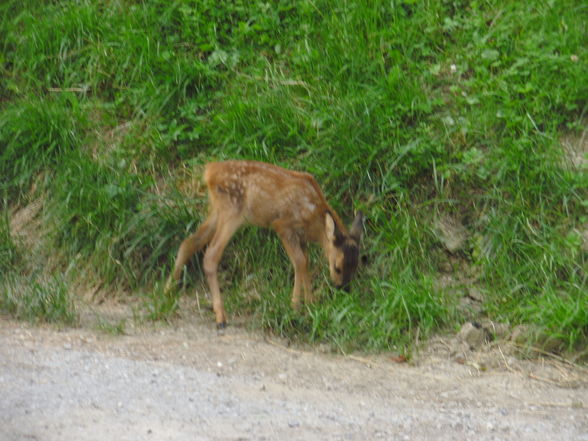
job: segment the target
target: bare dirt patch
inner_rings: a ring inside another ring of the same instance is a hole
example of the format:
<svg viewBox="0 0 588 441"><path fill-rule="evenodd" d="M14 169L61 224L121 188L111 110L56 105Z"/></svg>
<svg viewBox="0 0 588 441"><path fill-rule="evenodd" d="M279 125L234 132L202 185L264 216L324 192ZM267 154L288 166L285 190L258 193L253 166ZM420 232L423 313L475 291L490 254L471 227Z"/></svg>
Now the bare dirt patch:
<svg viewBox="0 0 588 441"><path fill-rule="evenodd" d="M387 354L345 356L321 353L314 349L288 347L286 343L233 325L222 338L217 335L210 315L190 309L171 325L136 324L128 307L104 305L85 317L83 328L60 330L47 326L35 327L0 317L0 439L21 440L105 440L185 439L198 440L339 440L391 439L410 440L508 440L588 440L588 370L549 358L527 362L507 355L508 351L495 349L457 356L453 342L435 340L411 363L399 363ZM92 316L115 323L125 320L124 335L112 335L96 329Z"/></svg>
<svg viewBox="0 0 588 441"><path fill-rule="evenodd" d="M41 222L39 216L43 206L43 199L39 198L26 205L15 210L11 215L10 228L11 233L27 248L34 247L39 238L38 230L41 228Z"/></svg>
<svg viewBox="0 0 588 441"><path fill-rule="evenodd" d="M581 170L586 170L588 167L588 119L585 119L582 124L584 129L579 133L568 134L562 137L561 142L566 158L571 166Z"/></svg>

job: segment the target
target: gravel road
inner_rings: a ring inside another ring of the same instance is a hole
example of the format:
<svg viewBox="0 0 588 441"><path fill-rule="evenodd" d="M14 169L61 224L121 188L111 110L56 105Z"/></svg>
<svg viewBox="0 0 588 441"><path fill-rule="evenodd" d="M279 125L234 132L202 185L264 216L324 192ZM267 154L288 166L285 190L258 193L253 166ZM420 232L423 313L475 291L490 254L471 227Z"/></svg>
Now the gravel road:
<svg viewBox="0 0 588 441"><path fill-rule="evenodd" d="M449 355L434 351L411 364L394 362L388 355L361 358L319 353L316 349L294 349L234 326L223 337L216 336L210 318L187 320L165 327L146 326L127 330L127 335L113 336L88 328L60 330L50 327L35 327L0 317L0 440L79 440L378 440L588 440L588 370L548 361L522 361L502 356L502 361L484 369L472 362L455 362Z"/></svg>

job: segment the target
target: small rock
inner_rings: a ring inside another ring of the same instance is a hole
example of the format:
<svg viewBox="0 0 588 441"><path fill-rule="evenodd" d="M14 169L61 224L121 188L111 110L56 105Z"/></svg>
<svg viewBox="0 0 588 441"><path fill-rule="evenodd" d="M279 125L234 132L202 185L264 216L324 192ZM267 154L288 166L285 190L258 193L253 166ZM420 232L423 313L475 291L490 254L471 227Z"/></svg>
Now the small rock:
<svg viewBox="0 0 588 441"><path fill-rule="evenodd" d="M481 324L484 329L495 339L500 339L505 338L508 334L510 330L509 325L502 323L495 322L491 320L483 320Z"/></svg>
<svg viewBox="0 0 588 441"><path fill-rule="evenodd" d="M435 221L435 230L437 234L437 237L446 249L448 251L453 254L464 249L466 245L468 236L466 228L456 219L446 216Z"/></svg>
<svg viewBox="0 0 588 441"><path fill-rule="evenodd" d="M482 346L487 340L486 332L484 330L480 325L476 325L471 322L466 322L462 327L458 334L458 338L463 341L467 343L471 350L474 350Z"/></svg>
<svg viewBox="0 0 588 441"><path fill-rule="evenodd" d="M483 304L479 302L474 300L468 296L465 296L460 299L458 307L460 311L464 316L472 319L479 316L483 313L484 309Z"/></svg>
<svg viewBox="0 0 588 441"><path fill-rule="evenodd" d="M486 299L484 294L481 291L481 290L475 287L470 287L468 290L468 297L469 297L474 300L481 303L484 303Z"/></svg>
<svg viewBox="0 0 588 441"><path fill-rule="evenodd" d="M526 325L517 325L512 331L510 336L510 340L517 344L524 344L528 341L530 330L529 332L529 327Z"/></svg>

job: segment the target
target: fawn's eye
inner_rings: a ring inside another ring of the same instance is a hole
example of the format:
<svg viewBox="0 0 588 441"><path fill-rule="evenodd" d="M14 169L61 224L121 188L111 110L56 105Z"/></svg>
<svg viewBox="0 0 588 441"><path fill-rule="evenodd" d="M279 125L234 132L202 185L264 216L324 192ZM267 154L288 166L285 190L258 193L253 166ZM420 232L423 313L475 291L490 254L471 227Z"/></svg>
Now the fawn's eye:
<svg viewBox="0 0 588 441"><path fill-rule="evenodd" d="M335 271L337 274L341 274L341 268L337 267L335 267Z"/></svg>

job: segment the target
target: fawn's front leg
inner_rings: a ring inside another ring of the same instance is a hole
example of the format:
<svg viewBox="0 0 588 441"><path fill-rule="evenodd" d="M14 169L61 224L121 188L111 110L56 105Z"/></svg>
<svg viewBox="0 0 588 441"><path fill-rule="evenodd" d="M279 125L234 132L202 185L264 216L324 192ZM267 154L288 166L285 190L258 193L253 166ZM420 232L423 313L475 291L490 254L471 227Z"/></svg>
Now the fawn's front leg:
<svg viewBox="0 0 588 441"><path fill-rule="evenodd" d="M292 294L292 307L295 311L300 309L301 299L303 293L305 302L312 302L311 284L309 279L307 266L308 264L308 255L306 245L295 232L291 231L284 222L279 221L275 221L272 225L280 238L287 254L294 267L294 286Z"/></svg>
<svg viewBox="0 0 588 441"><path fill-rule="evenodd" d="M218 329L222 329L226 327L227 318L220 290L217 273L218 269L218 265L222 257L223 252L231 238L242 223L241 219L237 217L232 217L223 221L219 220L216 231L205 253L203 261L203 268L206 275L213 302L213 308L216 318L216 324Z"/></svg>

